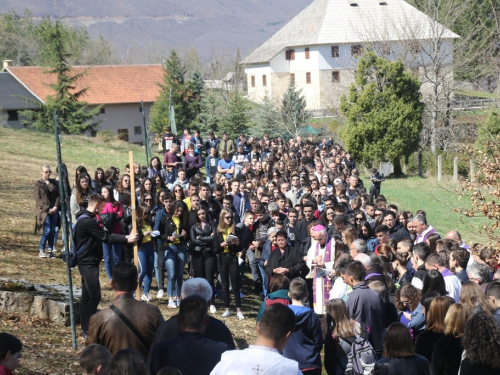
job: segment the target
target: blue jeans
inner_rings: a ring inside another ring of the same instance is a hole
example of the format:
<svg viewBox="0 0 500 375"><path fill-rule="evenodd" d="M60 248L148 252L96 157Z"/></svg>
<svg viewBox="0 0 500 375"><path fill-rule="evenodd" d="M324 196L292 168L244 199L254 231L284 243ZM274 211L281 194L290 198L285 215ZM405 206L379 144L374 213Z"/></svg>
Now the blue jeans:
<svg viewBox="0 0 500 375"><path fill-rule="evenodd" d="M59 225L58 227L56 222L56 227L54 229L54 241L53 243L54 249L57 243L59 232L62 227L62 221L60 225L61 227L60 229ZM57 213L59 220L61 217L61 211L57 211L59 212Z"/></svg>
<svg viewBox="0 0 500 375"><path fill-rule="evenodd" d="M267 296L268 288L269 277L265 271L266 270L259 265L261 264L258 264L258 267L261 274L262 280L262 285L264 296Z"/></svg>
<svg viewBox="0 0 500 375"><path fill-rule="evenodd" d="M55 230L58 218L56 213L52 214L48 214L45 220L43 228L43 232L41 236L40 244L39 248L40 252L44 252L46 244L49 252L53 250Z"/></svg>
<svg viewBox="0 0 500 375"><path fill-rule="evenodd" d="M174 282L175 284L175 296L180 297L181 290L183 281L183 274L185 265L186 257L186 246L182 244L178 244L176 245L170 245L166 247L165 256L165 266L167 273L167 291L169 299L172 299L174 296Z"/></svg>
<svg viewBox="0 0 500 375"><path fill-rule="evenodd" d="M144 244L142 244L138 252L139 284L140 286L144 280L144 294L149 293L152 281L152 277L154 265L154 246L152 241L151 241Z"/></svg>
<svg viewBox="0 0 500 375"><path fill-rule="evenodd" d="M163 240L157 240L157 251L154 252L154 261L155 275L157 282L158 291L164 289L164 284L165 262L165 255L166 251L163 248Z"/></svg>
<svg viewBox="0 0 500 375"><path fill-rule="evenodd" d="M109 280L113 279L112 278L112 271L115 265L121 261L122 253L122 244L109 244L103 243L103 253L105 270Z"/></svg>

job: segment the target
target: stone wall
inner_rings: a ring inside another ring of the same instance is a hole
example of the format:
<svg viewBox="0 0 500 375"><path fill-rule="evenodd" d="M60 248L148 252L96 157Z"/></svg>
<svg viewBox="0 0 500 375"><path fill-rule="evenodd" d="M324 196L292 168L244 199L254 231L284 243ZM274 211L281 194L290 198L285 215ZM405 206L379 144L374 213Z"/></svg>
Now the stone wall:
<svg viewBox="0 0 500 375"><path fill-rule="evenodd" d="M45 319L59 324L70 325L70 309L68 289L67 286L59 285L52 285L32 284L24 280L13 280L4 278L0 278L0 310L4 312L26 314L31 315L41 319ZM74 288L74 305L75 322L79 322L79 303L78 301L81 296L81 290Z"/></svg>

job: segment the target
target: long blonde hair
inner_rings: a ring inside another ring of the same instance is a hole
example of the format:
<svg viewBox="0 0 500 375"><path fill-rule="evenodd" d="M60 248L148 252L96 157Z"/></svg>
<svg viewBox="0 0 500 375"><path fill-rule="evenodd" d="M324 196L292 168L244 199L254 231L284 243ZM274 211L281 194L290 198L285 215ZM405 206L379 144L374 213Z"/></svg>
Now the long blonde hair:
<svg viewBox="0 0 500 375"><path fill-rule="evenodd" d="M460 303L456 303L451 305L446 314L445 319L445 335L452 335L457 338L462 337L465 330L465 326L467 321L472 315L472 310L467 306Z"/></svg>
<svg viewBox="0 0 500 375"><path fill-rule="evenodd" d="M327 328L329 331L330 322L332 321L335 323L335 327L332 333L336 336L342 335L345 338L353 337L357 337L361 332L358 324L350 317L348 312L344 301L340 299L333 299L327 302L326 311Z"/></svg>
<svg viewBox="0 0 500 375"><path fill-rule="evenodd" d="M230 227L229 232L234 234L235 230L234 216L233 214L229 209L225 208L224 207L221 211L219 218L219 222L217 228L218 232L225 232ZM226 225L224 221L224 216L228 215L226 214L230 214L233 219L231 223L231 225Z"/></svg>

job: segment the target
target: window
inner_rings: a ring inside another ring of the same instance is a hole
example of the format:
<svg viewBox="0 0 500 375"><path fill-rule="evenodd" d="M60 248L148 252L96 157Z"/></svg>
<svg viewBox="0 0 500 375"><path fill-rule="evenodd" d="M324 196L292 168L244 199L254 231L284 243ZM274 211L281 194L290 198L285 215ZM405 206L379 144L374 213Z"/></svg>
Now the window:
<svg viewBox="0 0 500 375"><path fill-rule="evenodd" d="M292 49L286 51L286 60L295 60L295 51Z"/></svg>
<svg viewBox="0 0 500 375"><path fill-rule="evenodd" d="M420 54L421 50L421 46L419 42L417 41L411 41L408 46L408 52L409 50L410 54L415 55Z"/></svg>
<svg viewBox="0 0 500 375"><path fill-rule="evenodd" d="M351 55L355 57L359 56L361 54L362 50L362 46L360 45L352 45L351 48Z"/></svg>
<svg viewBox="0 0 500 375"><path fill-rule="evenodd" d="M254 88L255 88L255 76L251 76L251 87Z"/></svg>
<svg viewBox="0 0 500 375"><path fill-rule="evenodd" d="M140 126L135 126L134 129L134 135L141 135L142 133L142 127Z"/></svg>
<svg viewBox="0 0 500 375"><path fill-rule="evenodd" d="M295 84L295 74L293 73L291 74L290 75L290 81Z"/></svg>
<svg viewBox="0 0 500 375"><path fill-rule="evenodd" d="M263 75L262 78L262 83L263 87L266 87L267 85L267 79L266 75Z"/></svg>
<svg viewBox="0 0 500 375"><path fill-rule="evenodd" d="M8 121L19 121L18 112L14 110L9 110L11 111L7 111L8 119Z"/></svg>
<svg viewBox="0 0 500 375"><path fill-rule="evenodd" d="M105 114L106 112L105 111L105 107L101 107L100 112L101 114Z"/></svg>
<svg viewBox="0 0 500 375"><path fill-rule="evenodd" d="M310 52L309 48L305 48L305 59L309 59L310 57Z"/></svg>
<svg viewBox="0 0 500 375"><path fill-rule="evenodd" d="M340 81L340 76L339 71L332 71L332 82L335 83L336 83Z"/></svg>
<svg viewBox="0 0 500 375"><path fill-rule="evenodd" d="M311 74L310 72L306 72L306 84L311 84Z"/></svg>
<svg viewBox="0 0 500 375"><path fill-rule="evenodd" d="M119 139L125 141L129 141L129 130L127 129L118 129L118 135Z"/></svg>
<svg viewBox="0 0 500 375"><path fill-rule="evenodd" d="M332 57L339 57L339 46L332 46L331 49Z"/></svg>
<svg viewBox="0 0 500 375"><path fill-rule="evenodd" d="M384 43L382 46L382 54L386 56L392 55L391 54L391 45L388 43Z"/></svg>

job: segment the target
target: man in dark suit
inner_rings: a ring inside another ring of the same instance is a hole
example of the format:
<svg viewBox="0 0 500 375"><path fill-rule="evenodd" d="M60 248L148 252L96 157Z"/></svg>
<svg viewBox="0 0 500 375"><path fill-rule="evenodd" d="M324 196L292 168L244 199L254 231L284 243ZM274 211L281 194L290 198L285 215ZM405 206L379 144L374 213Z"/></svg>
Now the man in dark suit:
<svg viewBox="0 0 500 375"><path fill-rule="evenodd" d="M161 369L165 367L173 367L178 369L185 375L209 375L215 366L220 360L221 356L228 348L227 344L220 342L216 342L208 339L204 332L209 322L209 317L207 313L208 307L207 301L202 297L198 295L192 295L182 300L180 306L179 313L177 319L181 327L181 333L174 339L155 345L152 351L151 357L150 370L151 374L155 374Z"/></svg>

